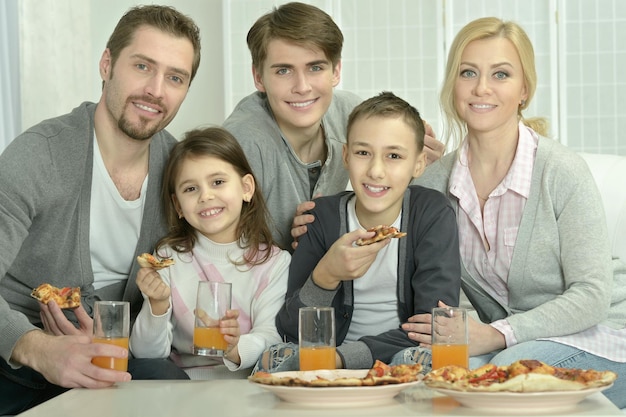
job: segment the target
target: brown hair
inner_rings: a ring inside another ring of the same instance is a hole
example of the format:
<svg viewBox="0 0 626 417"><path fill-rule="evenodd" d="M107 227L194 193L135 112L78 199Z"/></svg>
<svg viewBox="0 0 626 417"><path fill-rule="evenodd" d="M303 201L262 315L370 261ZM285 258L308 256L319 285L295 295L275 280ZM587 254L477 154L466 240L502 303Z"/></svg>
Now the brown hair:
<svg viewBox="0 0 626 417"><path fill-rule="evenodd" d="M299 2L292 2L284 4L259 18L250 29L247 35L247 42L251 55L253 64L257 71L262 72L262 67L267 57L267 50L269 42L274 39L282 39L306 47L314 46L322 50L334 67L340 62L343 43L343 34L330 16L319 8Z"/></svg>
<svg viewBox="0 0 626 417"><path fill-rule="evenodd" d="M156 5L147 5L132 7L119 21L116 26L107 43L106 48L110 49L112 67L113 67L121 51L132 42L135 32L142 26L151 26L176 37L185 37L192 43L194 51L190 83L193 79L196 73L200 63L201 53L201 46L199 29L191 18L182 14L172 7Z"/></svg>
<svg viewBox="0 0 626 417"><path fill-rule="evenodd" d="M548 126L546 118L538 118L524 119L521 112L528 107L535 93L537 84L534 50L531 42L526 33L517 23L510 21L504 21L495 17L486 17L477 19L469 23L460 30L451 44L445 74L445 78L440 97L441 108L448 127L448 138L453 138L458 144L464 136L466 131L465 123L457 112L454 94L454 89L459 72L461 57L467 45L473 41L499 37L509 40L515 47L519 56L524 76L524 81L527 91L528 97L518 108L518 117L528 126L541 135L547 136Z"/></svg>
<svg viewBox="0 0 626 417"><path fill-rule="evenodd" d="M385 117L390 118L397 117L402 119L414 132L416 137L418 152L422 152L424 145L425 128L418 110L407 102L391 92L384 91L379 94L362 102L354 108L349 117L347 127L348 139L350 131L353 125L357 120L372 117Z"/></svg>
<svg viewBox="0 0 626 417"><path fill-rule="evenodd" d="M235 264L240 265L246 264L255 265L264 263L272 256L271 246L275 245L268 225L270 221L269 214L266 204L257 181L241 147L235 138L226 130L220 127L208 127L210 128L192 130L186 133L184 139L176 144L172 149L164 173L162 191L162 196L169 233L156 244L156 250L167 244L174 250L180 253L191 252L196 242L196 230L183 218L179 218L172 196L175 195L175 183L184 162L190 158L208 156L215 157L230 164L241 177L250 174L257 185L250 202L243 202L241 215L237 230L241 247L247 250L243 261ZM263 245L268 245L265 251Z"/></svg>

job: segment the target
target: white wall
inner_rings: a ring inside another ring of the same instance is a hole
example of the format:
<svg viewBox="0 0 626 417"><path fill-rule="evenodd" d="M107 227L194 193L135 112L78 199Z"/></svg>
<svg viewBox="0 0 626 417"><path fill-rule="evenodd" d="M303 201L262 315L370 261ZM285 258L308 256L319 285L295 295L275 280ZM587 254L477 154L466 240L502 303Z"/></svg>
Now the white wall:
<svg viewBox="0 0 626 417"><path fill-rule="evenodd" d="M343 74L341 86L366 98L384 89L390 89L413 103L437 130L442 132L438 104L438 94L445 61L446 45L462 25L477 17L493 15L518 21L527 31L535 47L539 80L537 94L525 116L548 116L552 126L552 136L578 151L609 153L626 155L626 143L621 136L626 129L626 107L620 104L626 93L626 83L621 75L626 64L626 1L617 0L415 0L301 0L316 5L331 14L344 32ZM21 8L22 53L21 62L24 78L22 84L22 128L69 111L84 99L97 100L99 95L98 61L113 27L124 12L136 2L128 0L18 0ZM199 71L181 110L168 129L177 137L190 128L208 124L220 124L240 98L254 90L245 38L248 30L256 18L286 0L162 0L194 18L200 28L202 39L202 60Z"/></svg>

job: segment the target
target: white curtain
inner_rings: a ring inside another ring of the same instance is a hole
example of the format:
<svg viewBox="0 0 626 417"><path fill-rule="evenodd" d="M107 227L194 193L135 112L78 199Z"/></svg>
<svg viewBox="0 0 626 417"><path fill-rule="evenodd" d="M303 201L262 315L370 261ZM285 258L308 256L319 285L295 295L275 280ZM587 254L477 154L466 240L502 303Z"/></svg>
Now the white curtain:
<svg viewBox="0 0 626 417"><path fill-rule="evenodd" d="M15 136L21 132L20 78L19 66L19 37L17 0L5 0L0 3L0 153L6 147Z"/></svg>

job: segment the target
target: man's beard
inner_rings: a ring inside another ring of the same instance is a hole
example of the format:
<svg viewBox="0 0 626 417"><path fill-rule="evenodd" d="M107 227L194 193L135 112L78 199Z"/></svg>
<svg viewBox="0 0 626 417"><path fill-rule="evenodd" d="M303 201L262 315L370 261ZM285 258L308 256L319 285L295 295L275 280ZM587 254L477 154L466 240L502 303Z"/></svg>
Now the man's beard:
<svg viewBox="0 0 626 417"><path fill-rule="evenodd" d="M129 122L123 114L118 121L118 128L125 134L129 137L136 140L142 141L150 139L163 128L158 123L151 127L141 119L139 125L133 125L130 121Z"/></svg>

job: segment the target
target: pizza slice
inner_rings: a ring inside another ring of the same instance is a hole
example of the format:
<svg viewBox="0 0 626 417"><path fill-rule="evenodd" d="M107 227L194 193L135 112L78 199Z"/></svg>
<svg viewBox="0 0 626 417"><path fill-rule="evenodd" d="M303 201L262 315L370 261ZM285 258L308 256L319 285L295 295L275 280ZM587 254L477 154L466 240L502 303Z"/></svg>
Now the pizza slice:
<svg viewBox="0 0 626 417"><path fill-rule="evenodd" d="M311 379L295 376L298 374L293 374L289 376L280 375L264 372L258 372L250 376L249 380L253 382L269 385L298 386L309 387L341 387L372 386L392 384L399 384L417 381L422 379L421 371L423 367L419 364L411 365L401 365L391 366L377 360L371 369L366 372L363 370L363 377L358 377L354 375L338 377L334 378L321 376L323 374L328 375L328 370L322 372Z"/></svg>
<svg viewBox="0 0 626 417"><path fill-rule="evenodd" d="M508 366L499 366L488 364L473 370L452 366L443 367L432 371L424 377L424 383L428 386L434 388L441 388L464 391L501 392L537 392L578 390L611 385L617 377L615 372L554 367L537 360L519 360Z"/></svg>
<svg viewBox="0 0 626 417"><path fill-rule="evenodd" d="M159 259L152 255L148 253L144 253L137 257L137 261L140 267L147 267L157 269L155 270L166 268L174 264L175 263L174 259L170 258L165 258Z"/></svg>
<svg viewBox="0 0 626 417"><path fill-rule="evenodd" d="M374 236L370 238L361 238L356 241L356 245L362 246L372 244L386 239L395 238L399 238L403 237L407 235L407 233L399 231L396 227L383 225L380 225L367 229L368 232L377 232Z"/></svg>
<svg viewBox="0 0 626 417"><path fill-rule="evenodd" d="M44 283L31 291L31 296L44 304L48 304L48 302L52 300L62 309L70 309L78 307L80 304L81 298L80 287L68 287L58 288L48 283Z"/></svg>

